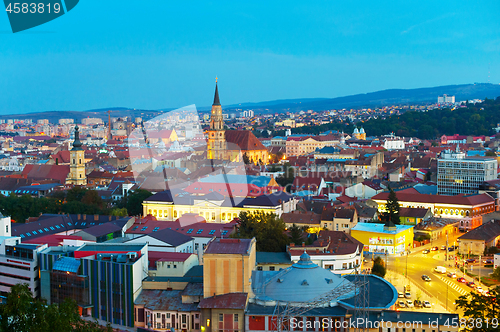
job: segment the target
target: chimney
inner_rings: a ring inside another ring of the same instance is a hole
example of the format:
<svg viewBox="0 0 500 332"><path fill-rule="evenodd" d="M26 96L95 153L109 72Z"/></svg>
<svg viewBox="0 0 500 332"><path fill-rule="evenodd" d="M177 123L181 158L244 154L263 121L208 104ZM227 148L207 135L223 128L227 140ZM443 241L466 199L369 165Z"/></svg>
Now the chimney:
<svg viewBox="0 0 500 332"><path fill-rule="evenodd" d="M94 221L98 221L99 219L99 215L98 214L94 214Z"/></svg>
<svg viewBox="0 0 500 332"><path fill-rule="evenodd" d="M319 248L316 248L316 253L319 254Z"/></svg>
<svg viewBox="0 0 500 332"><path fill-rule="evenodd" d="M295 247L295 243L290 243L290 247Z"/></svg>
<svg viewBox="0 0 500 332"><path fill-rule="evenodd" d="M83 214L83 220L86 220L86 214Z"/></svg>
<svg viewBox="0 0 500 332"><path fill-rule="evenodd" d="M77 220L81 220L81 214L78 214L77 216Z"/></svg>
<svg viewBox="0 0 500 332"><path fill-rule="evenodd" d="M109 219L110 222L112 220L112 216L110 214Z"/></svg>
<svg viewBox="0 0 500 332"><path fill-rule="evenodd" d="M305 242L302 242L302 247L305 247Z"/></svg>

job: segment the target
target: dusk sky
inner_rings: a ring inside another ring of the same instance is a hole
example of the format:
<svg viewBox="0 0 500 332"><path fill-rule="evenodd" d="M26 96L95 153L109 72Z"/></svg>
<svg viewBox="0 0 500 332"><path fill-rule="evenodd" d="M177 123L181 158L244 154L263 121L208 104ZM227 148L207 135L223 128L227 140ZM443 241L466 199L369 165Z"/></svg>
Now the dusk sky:
<svg viewBox="0 0 500 332"><path fill-rule="evenodd" d="M488 81L488 70L490 83L500 83L500 1L222 1L82 0L72 11L55 20L24 32L13 34L5 10L0 15L0 114L9 114L57 110L83 110L118 106L148 109L172 108L190 105L209 106L213 99L215 77L218 76L221 101L222 105L290 98L336 97L393 88L414 88Z"/></svg>

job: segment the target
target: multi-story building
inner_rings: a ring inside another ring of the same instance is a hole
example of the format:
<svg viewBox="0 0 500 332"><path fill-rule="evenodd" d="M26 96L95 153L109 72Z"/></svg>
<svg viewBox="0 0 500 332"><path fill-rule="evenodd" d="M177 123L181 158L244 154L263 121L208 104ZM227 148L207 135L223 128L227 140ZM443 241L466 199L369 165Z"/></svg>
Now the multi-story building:
<svg viewBox="0 0 500 332"><path fill-rule="evenodd" d="M34 297L38 297L40 293L40 283L38 271L38 252L48 247L47 245L27 244L21 243L21 237L11 236L11 221L10 217L4 217L0 215L0 296L6 296L12 286L19 284L27 284Z"/></svg>
<svg viewBox="0 0 500 332"><path fill-rule="evenodd" d="M79 248L61 247L51 247L44 250L40 253L40 266L42 297L49 303L59 303L68 298L74 299L79 307L80 313L85 316L91 316L115 324L134 327L134 302L142 289L142 280L148 276L148 247L147 243L137 244L97 244L87 243Z"/></svg>
<svg viewBox="0 0 500 332"><path fill-rule="evenodd" d="M486 181L497 179L497 170L498 164L496 159L492 158L466 158L465 152L460 152L458 146L456 151L443 151L438 161L438 172L437 176L438 194L446 195L469 194L473 194L478 193L481 184Z"/></svg>
<svg viewBox="0 0 500 332"><path fill-rule="evenodd" d="M223 223L230 222L239 215L240 212L248 212L253 213L258 211L275 213L279 217L283 213L294 211L298 200L288 193L282 192L262 195L252 198L226 197L214 191L206 195L174 194L168 190L156 194L143 201L143 216L151 215L160 220L175 221L183 215L190 213L194 213L204 217L206 221Z"/></svg>
<svg viewBox="0 0 500 332"><path fill-rule="evenodd" d="M451 103L455 103L455 96L449 96L445 94L442 96L438 96L438 104L444 104Z"/></svg>
<svg viewBox="0 0 500 332"><path fill-rule="evenodd" d="M409 193L400 191L395 193L401 208L421 208L430 209L433 215L438 217L456 219L459 223L458 227L463 230L468 230L476 228L482 224L482 215L495 211L495 200L487 194L482 194L462 196L454 196L454 197L442 195L422 194ZM379 212L384 212L386 203L389 196L389 192L384 192L371 197L377 203Z"/></svg>

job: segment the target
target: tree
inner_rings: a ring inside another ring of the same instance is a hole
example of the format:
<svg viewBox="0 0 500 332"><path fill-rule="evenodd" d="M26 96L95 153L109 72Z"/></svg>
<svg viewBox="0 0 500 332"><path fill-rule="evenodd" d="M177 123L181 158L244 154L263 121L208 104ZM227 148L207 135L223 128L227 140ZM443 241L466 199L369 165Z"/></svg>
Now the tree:
<svg viewBox="0 0 500 332"><path fill-rule="evenodd" d="M110 215L112 216L116 216L123 217L128 215L128 212L126 208L113 208L112 210L111 208Z"/></svg>
<svg viewBox="0 0 500 332"><path fill-rule="evenodd" d="M376 275L383 278L385 276L386 272L385 264L381 258L377 256L374 260L372 268L372 274Z"/></svg>
<svg viewBox="0 0 500 332"><path fill-rule="evenodd" d="M383 214L385 221L386 226L392 226L400 224L399 213L400 206L395 192L390 188L389 187L390 191L389 196L387 200L387 202L385 206L385 211Z"/></svg>
<svg viewBox="0 0 500 332"><path fill-rule="evenodd" d="M138 190L134 190L131 194L130 191L126 196L126 202L125 206L129 214L129 215L136 216L142 215L143 208L142 207L142 202L146 199L153 195L152 194L152 193L146 190L142 189L136 189Z"/></svg>
<svg viewBox="0 0 500 332"><path fill-rule="evenodd" d="M250 158L248 157L247 153L244 153L242 157L243 159L244 164L251 164Z"/></svg>
<svg viewBox="0 0 500 332"><path fill-rule="evenodd" d="M295 178L295 172L293 167L291 167L289 163L286 163L283 167L284 171L283 175L281 175L276 178L276 182L281 186L285 188L287 192L290 192L290 187L293 183Z"/></svg>
<svg viewBox="0 0 500 332"><path fill-rule="evenodd" d="M289 232L290 242L295 244L296 245L301 245L304 240L304 231L305 231L304 227L299 227L295 224L293 224L288 230Z"/></svg>
<svg viewBox="0 0 500 332"><path fill-rule="evenodd" d="M493 279L498 280L496 281L500 281L500 266L498 266L494 271L492 274Z"/></svg>
<svg viewBox="0 0 500 332"><path fill-rule="evenodd" d="M260 211L254 213L244 212L240 212L237 231L232 237L239 238L256 238L257 244L257 251L281 252L285 251L287 243L289 245L289 239L285 232L285 223L273 213L265 213Z"/></svg>
<svg viewBox="0 0 500 332"><path fill-rule="evenodd" d="M67 202L76 201L82 201L83 198L87 190L87 189L78 186L74 186L74 187L67 191L66 196L66 200Z"/></svg>
<svg viewBox="0 0 500 332"><path fill-rule="evenodd" d="M496 157L496 153L493 151L487 151L485 154L485 156L491 156Z"/></svg>
<svg viewBox="0 0 500 332"><path fill-rule="evenodd" d="M87 205L93 205L102 208L103 203L102 198L101 198L96 190L89 190L84 193L81 202Z"/></svg>
<svg viewBox="0 0 500 332"><path fill-rule="evenodd" d="M467 324L466 326L462 326L464 331L471 332L481 332L498 331L498 325L486 324L487 319L490 323L494 319L498 319L500 316L500 286L498 286L489 290L489 296L485 296L474 292L460 296L456 301L456 307L462 309L468 323L470 319L476 321L481 321L482 325L476 324Z"/></svg>
<svg viewBox="0 0 500 332"><path fill-rule="evenodd" d="M30 290L27 284L18 284L11 287L11 291L7 295L6 303L0 306L0 331L25 332L35 331L40 332L51 332L55 331L62 332L85 332L112 331L110 324L105 328L94 322L89 322L82 320L78 313L78 306L73 300L67 299L61 304L56 304L46 305L43 301L33 298Z"/></svg>

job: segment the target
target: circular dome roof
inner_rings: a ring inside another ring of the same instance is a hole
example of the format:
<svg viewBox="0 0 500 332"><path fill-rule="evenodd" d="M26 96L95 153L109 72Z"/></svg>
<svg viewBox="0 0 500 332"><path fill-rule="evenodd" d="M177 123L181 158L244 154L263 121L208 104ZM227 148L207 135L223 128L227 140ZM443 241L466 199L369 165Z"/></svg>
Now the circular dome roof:
<svg viewBox="0 0 500 332"><path fill-rule="evenodd" d="M279 272L267 281L262 296L271 301L294 302L306 302L314 299L333 290L342 284L346 285L351 283L350 281L325 269L320 267L312 262L310 257L305 251L300 257L299 261L288 268Z"/></svg>
<svg viewBox="0 0 500 332"><path fill-rule="evenodd" d="M357 127L354 129L353 135L354 134L359 134L359 131Z"/></svg>
<svg viewBox="0 0 500 332"><path fill-rule="evenodd" d="M359 132L359 133L364 134L365 132L364 128L361 128Z"/></svg>

